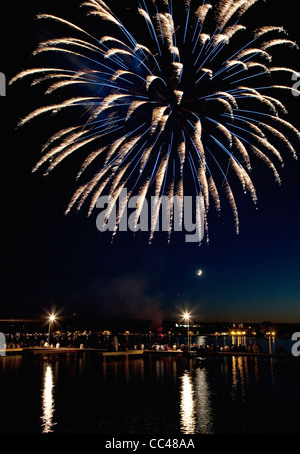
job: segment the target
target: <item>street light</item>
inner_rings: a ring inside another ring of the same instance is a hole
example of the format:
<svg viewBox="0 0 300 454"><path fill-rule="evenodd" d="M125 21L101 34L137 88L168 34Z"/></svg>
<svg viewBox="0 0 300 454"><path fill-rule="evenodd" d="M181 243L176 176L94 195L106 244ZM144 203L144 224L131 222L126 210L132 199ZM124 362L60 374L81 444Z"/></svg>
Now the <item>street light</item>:
<svg viewBox="0 0 300 454"><path fill-rule="evenodd" d="M188 348L189 346L189 323L190 317L189 312L188 314L187 312L183 314L184 320L186 320L188 325L188 334L187 332L188 336Z"/></svg>
<svg viewBox="0 0 300 454"><path fill-rule="evenodd" d="M48 338L48 343L50 347L50 338L51 326L51 322L52 324L55 320L55 315L51 315L49 318L49 323Z"/></svg>

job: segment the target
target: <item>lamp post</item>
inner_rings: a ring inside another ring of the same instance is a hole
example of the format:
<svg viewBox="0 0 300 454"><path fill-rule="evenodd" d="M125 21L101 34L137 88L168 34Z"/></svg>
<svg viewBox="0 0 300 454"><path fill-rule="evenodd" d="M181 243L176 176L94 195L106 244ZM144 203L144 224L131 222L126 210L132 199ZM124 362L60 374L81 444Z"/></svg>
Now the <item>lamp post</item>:
<svg viewBox="0 0 300 454"><path fill-rule="evenodd" d="M188 335L188 348L190 344L189 339L189 323L190 317L189 313L184 313L184 318L187 322L188 329L187 333Z"/></svg>
<svg viewBox="0 0 300 454"><path fill-rule="evenodd" d="M55 316L53 315L52 314L49 318L49 322L48 337L48 343L50 347L50 340L51 326L51 322L52 324L55 320Z"/></svg>

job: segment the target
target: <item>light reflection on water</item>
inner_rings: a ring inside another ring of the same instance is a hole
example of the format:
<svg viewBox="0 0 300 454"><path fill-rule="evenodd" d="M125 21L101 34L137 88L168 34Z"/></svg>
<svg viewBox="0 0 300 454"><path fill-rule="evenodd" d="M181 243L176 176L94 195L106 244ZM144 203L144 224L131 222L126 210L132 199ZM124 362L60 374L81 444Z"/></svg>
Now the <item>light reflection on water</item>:
<svg viewBox="0 0 300 454"><path fill-rule="evenodd" d="M195 431L196 420L195 417L195 405L193 387L192 379L189 371L185 371L185 372L181 378L180 412L181 420L181 425L182 433L187 434L193 434Z"/></svg>
<svg viewBox="0 0 300 454"><path fill-rule="evenodd" d="M190 370L186 370L181 377L180 400L180 408L181 430L182 434L193 434L198 433L209 434L213 432L213 418L211 402L211 390L208 382L207 371L203 368L196 368L194 375Z"/></svg>
<svg viewBox="0 0 300 454"><path fill-rule="evenodd" d="M195 376L195 388L196 392L195 397L195 401L197 412L196 411L197 419L197 427L195 433L202 433L209 434L213 432L213 415L211 401L211 391L207 375L207 370L204 368L197 368Z"/></svg>
<svg viewBox="0 0 300 454"><path fill-rule="evenodd" d="M261 381L266 374L270 389L274 389L274 366L272 358L265 370L256 357L251 359L241 356L233 356L217 361L213 359L204 359L197 367L192 360L177 361L176 359L158 358L152 361L146 366L143 359L136 359L120 361L98 362L97 372L102 378L103 391L99 388L101 396L107 386L122 386L130 401L118 402L118 405L134 405L132 400L137 398L141 391L136 389L133 396L130 390L133 381L138 380L141 384L150 379L151 385L163 386L165 382L174 383L174 393L179 384L177 415L174 415L174 422L178 417L181 434L209 434L218 432L219 417L216 405L216 396L221 391L219 397L224 405L235 406L247 405L250 397L249 390L255 386L261 387ZM61 380L62 371L58 371L62 365L57 361L52 363L45 362L43 366L42 413L42 433L56 432L55 410L57 397L55 391L58 376ZM75 368L72 373L76 381L84 374L84 370L90 366L80 357L80 366L75 374ZM152 407L153 402L160 407L157 397L153 395L150 399ZM132 420L141 422L141 415L133 415ZM102 406L100 401L100 406L95 412L102 411ZM218 389L218 380L222 390ZM164 411L169 412L168 408L164 407ZM132 412L138 411L134 406ZM148 411L144 407L142 411Z"/></svg>
<svg viewBox="0 0 300 454"><path fill-rule="evenodd" d="M53 420L54 413L55 409L54 394L54 382L52 364L44 364L43 388L42 391L42 432L47 433L54 432L53 427L55 424Z"/></svg>
<svg viewBox="0 0 300 454"><path fill-rule="evenodd" d="M253 433L266 427L274 434L295 427L300 403L299 387L300 381L300 362L282 359L238 356L202 358L199 363L182 357L155 356L118 360L103 360L96 355L84 354L83 355L48 359L38 358L32 359L20 356L0 358L0 385L7 391L0 402L6 417L0 430L13 434L15 429L9 424L17 411L27 408L27 417L22 426L23 432L94 433L168 433L198 434L221 433ZM272 410L265 419L267 407ZM289 418L283 418L284 414L290 414ZM68 411L72 407L75 412Z"/></svg>

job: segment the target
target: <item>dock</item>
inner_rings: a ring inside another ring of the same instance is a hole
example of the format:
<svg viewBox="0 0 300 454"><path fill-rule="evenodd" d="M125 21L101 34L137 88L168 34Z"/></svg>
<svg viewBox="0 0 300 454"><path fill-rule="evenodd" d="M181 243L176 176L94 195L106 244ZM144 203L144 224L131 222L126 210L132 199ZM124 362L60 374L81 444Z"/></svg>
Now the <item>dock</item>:
<svg viewBox="0 0 300 454"><path fill-rule="evenodd" d="M131 356L139 356L143 354L145 350L138 350L116 351L108 351L103 349L91 348L62 347L58 348L34 347L27 347L25 348L15 348L3 350L3 353L5 353L5 356L16 355L36 356L41 355L45 356L68 355L77 354L92 353L102 357L113 357L124 356L122 357Z"/></svg>
<svg viewBox="0 0 300 454"><path fill-rule="evenodd" d="M121 358L126 359L132 357L147 357L151 355L151 357L174 357L183 356L197 361L206 358L229 357L236 356L270 358L295 358L290 354L282 354L258 352L228 351L224 352L204 353L199 355L186 353L181 350L151 350L145 349L141 350L137 349L131 350L110 351L102 349L92 348L61 347L59 348L35 347L26 347L24 348L15 348L3 350L0 350L0 357L7 356L20 355L29 357L40 356L47 357L76 355L80 356L83 354L94 354L101 358Z"/></svg>

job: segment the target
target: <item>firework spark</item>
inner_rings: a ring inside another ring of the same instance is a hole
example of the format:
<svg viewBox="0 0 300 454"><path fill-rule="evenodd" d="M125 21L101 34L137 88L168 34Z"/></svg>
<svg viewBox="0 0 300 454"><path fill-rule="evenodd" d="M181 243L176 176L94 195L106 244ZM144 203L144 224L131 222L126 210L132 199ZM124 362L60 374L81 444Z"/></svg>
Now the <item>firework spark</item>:
<svg viewBox="0 0 300 454"><path fill-rule="evenodd" d="M266 26L250 32L240 21L244 15L258 0L220 0L211 5L204 0L183 0L176 3L176 12L172 0L137 0L136 7L138 30L134 36L103 0L90 0L83 3L89 14L97 17L110 35L95 36L71 22L49 14L42 14L37 18L55 21L72 30L76 37L50 39L41 43L33 54L37 56L46 52L53 52L70 65L66 68L44 67L25 70L14 77L10 83L28 76L33 77L33 84L48 83L46 93L52 96L59 92L64 99L33 111L19 122L23 125L41 115L79 107L85 111L78 116L78 123L63 129L51 137L43 148L43 156L35 166L34 171L47 164L46 175L67 157L82 150L87 154L77 175L78 180L91 168L97 168L76 190L67 208L67 214L75 204L79 210L84 202L89 200L88 214L90 215L99 197L106 191L112 196L111 207L115 204L122 188L129 188L128 197L136 192L140 198L137 214L141 213L143 202L150 194L160 197L165 194L183 199L184 194L192 189L194 194L203 196L205 207L205 227L208 232L207 215L211 200L219 212L223 192L231 205L237 233L239 229L238 210L231 181L237 178L243 191L249 193L255 204L258 198L250 174L253 160L259 158L273 173L276 181L280 183L278 167L284 164L282 153L288 151L297 160L293 141L300 138L299 130L282 117L288 113L281 98L291 87L273 80L281 75L291 78L296 72L289 68L272 66L272 50L280 46L297 47L282 27ZM160 210L158 206L151 224L155 225ZM122 214L124 205L119 207L118 220ZM70 88L75 90L70 98Z"/></svg>

